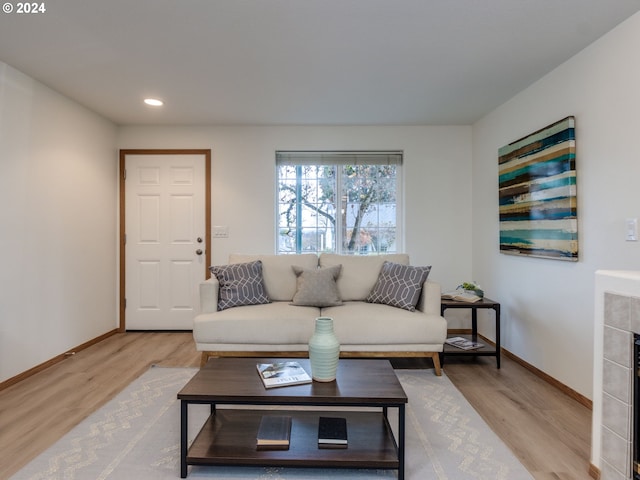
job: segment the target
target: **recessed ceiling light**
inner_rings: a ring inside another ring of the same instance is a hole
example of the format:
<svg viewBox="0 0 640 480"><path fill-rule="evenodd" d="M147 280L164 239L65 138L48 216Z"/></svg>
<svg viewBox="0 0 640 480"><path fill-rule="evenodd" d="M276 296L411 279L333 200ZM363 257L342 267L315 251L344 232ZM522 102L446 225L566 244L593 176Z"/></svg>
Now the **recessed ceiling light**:
<svg viewBox="0 0 640 480"><path fill-rule="evenodd" d="M164 102L158 99L150 98L146 98L148 99L144 99L144 103L151 106L162 106Z"/></svg>

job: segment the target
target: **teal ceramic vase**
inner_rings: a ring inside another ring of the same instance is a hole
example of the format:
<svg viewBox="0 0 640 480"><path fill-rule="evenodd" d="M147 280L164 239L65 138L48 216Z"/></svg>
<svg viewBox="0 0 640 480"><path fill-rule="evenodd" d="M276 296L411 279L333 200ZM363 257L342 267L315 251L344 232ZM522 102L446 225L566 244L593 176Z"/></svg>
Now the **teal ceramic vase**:
<svg viewBox="0 0 640 480"><path fill-rule="evenodd" d="M315 323L315 330L309 341L309 356L313 381L324 382L330 382L335 380L338 364L340 349L340 344L334 332L333 323L333 319L329 317L317 317Z"/></svg>

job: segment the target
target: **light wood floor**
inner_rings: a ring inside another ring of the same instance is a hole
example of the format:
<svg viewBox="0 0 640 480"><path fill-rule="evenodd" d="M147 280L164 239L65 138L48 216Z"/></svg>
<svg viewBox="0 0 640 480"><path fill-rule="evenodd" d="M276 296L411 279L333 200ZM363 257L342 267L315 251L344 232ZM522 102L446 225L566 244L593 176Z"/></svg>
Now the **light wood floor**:
<svg viewBox="0 0 640 480"><path fill-rule="evenodd" d="M115 335L27 379L0 392L0 479L8 478L90 414L113 397L153 364L165 366L198 367L200 358L190 333L128 333ZM588 480L591 416L591 411L543 381L513 361L503 357L502 368L497 371L494 359L482 358L476 361L447 359L445 373L486 421L510 448L537 480ZM393 362L397 368L421 366L413 362Z"/></svg>

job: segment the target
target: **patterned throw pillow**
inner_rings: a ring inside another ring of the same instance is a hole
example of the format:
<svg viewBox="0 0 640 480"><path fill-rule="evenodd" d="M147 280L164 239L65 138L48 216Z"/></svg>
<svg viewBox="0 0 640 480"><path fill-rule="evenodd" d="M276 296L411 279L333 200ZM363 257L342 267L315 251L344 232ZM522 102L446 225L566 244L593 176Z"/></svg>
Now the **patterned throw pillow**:
<svg viewBox="0 0 640 480"><path fill-rule="evenodd" d="M262 268L262 262L259 260L252 262L209 267L210 271L218 280L220 284L218 300L218 311L237 306L270 303L270 300L265 290L263 281Z"/></svg>
<svg viewBox="0 0 640 480"><path fill-rule="evenodd" d="M292 301L292 305L323 307L343 305L343 303L337 287L336 281L341 272L342 265L336 265L331 267L320 269L304 269L294 265L292 268L297 277L297 289Z"/></svg>
<svg viewBox="0 0 640 480"><path fill-rule="evenodd" d="M420 296L423 284L426 280L430 272L431 266L420 267L404 265L385 261L383 265L376 283L366 299L367 302L384 304L412 311L414 311Z"/></svg>

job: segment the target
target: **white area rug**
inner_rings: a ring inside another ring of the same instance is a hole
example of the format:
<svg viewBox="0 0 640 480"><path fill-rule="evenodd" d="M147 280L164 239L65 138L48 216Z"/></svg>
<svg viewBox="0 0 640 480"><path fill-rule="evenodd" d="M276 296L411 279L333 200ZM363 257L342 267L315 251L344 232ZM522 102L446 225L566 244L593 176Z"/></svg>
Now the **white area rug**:
<svg viewBox="0 0 640 480"><path fill-rule="evenodd" d="M15 475L11 479L78 479L85 480L112 479L159 480L180 478L180 404L176 397L177 393L195 373L197 369L156 367L149 370L106 405L93 414ZM467 479L516 480L533 478L479 416L445 375L436 378L432 370L396 370L409 399L406 417L406 478L413 480L463 480ZM190 466L188 478L249 480L254 479L300 480L323 479L378 479L397 478L396 470L368 470ZM208 414L210 407L203 405L190 406L190 435L194 437Z"/></svg>

